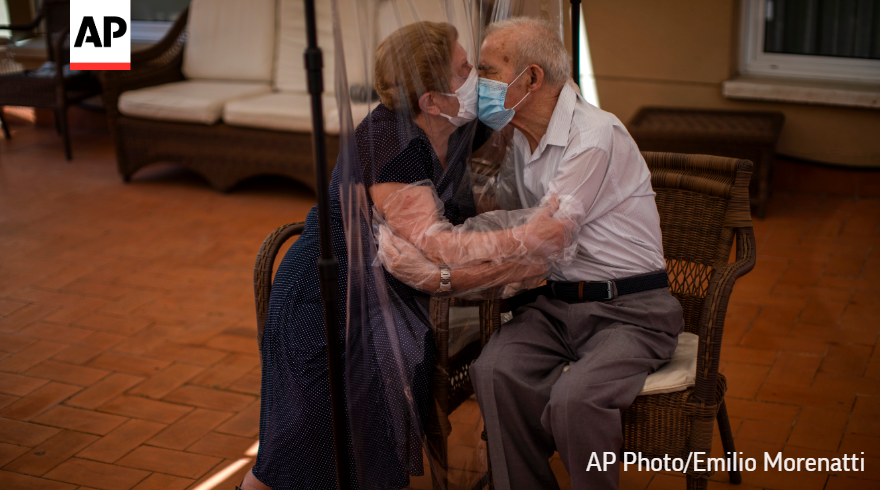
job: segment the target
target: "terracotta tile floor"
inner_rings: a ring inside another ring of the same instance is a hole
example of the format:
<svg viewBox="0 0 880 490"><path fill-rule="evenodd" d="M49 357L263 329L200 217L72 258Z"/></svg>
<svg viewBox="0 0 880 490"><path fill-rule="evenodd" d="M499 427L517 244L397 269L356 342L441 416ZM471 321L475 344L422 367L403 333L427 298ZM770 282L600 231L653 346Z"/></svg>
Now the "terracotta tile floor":
<svg viewBox="0 0 880 490"><path fill-rule="evenodd" d="M249 466L258 426L259 363L255 341L252 271L255 254L264 237L279 224L303 219L315 198L304 187L268 179L246 183L229 194L217 193L194 175L164 166L143 170L132 184L124 185L117 175L110 140L104 131L75 133L74 162L64 162L59 138L49 129L16 125L12 141L0 140L0 483L3 489L231 489ZM781 451L791 457L828 457L865 451L864 473L745 473L743 487L808 490L880 488L880 359L876 347L880 318L880 200L828 197L817 194L778 193L772 200L767 220L754 223L760 251L757 268L737 284L728 313L722 368L729 381L728 404L739 452L759 459L763 451ZM622 489L685 488L681 474L622 472ZM472 402L453 416L457 434L474 431L477 411ZM565 488L569 486L559 458L552 460ZM727 487L725 475L717 474L709 488ZM422 478L413 485L427 488Z"/></svg>

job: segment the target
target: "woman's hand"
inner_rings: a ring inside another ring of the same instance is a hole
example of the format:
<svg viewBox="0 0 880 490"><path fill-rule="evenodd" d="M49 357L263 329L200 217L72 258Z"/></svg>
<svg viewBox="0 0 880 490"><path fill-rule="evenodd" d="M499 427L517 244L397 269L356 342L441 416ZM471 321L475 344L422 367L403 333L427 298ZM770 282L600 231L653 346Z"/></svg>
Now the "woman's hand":
<svg viewBox="0 0 880 490"><path fill-rule="evenodd" d="M562 199L555 196L548 197L541 207L521 210L488 212L468 219L463 225L453 226L443 215L444 205L431 185L407 185L396 182L372 185L371 192L379 216L389 231L408 242L424 255L425 259L436 264L446 264L452 269L476 266L490 261L497 265L507 261L529 264L554 262L564 257L571 244L574 222L568 219L558 219L560 215L568 217L567 207L561 205Z"/></svg>
<svg viewBox="0 0 880 490"><path fill-rule="evenodd" d="M395 277L410 286L425 292L433 292L439 287L440 275L438 266L429 260L414 246L405 240L397 236L384 226L379 226L378 256L387 271Z"/></svg>
<svg viewBox="0 0 880 490"><path fill-rule="evenodd" d="M542 282L548 270L547 263L526 264L515 262L505 262L498 264L491 262L485 262L477 265L452 269L451 274L452 292L448 293L457 295L504 286L490 293L494 296L508 291L535 287ZM397 236L382 224L379 228L378 239L378 256L387 271L407 285L430 294L436 294L440 281L439 266L432 262L414 246L404 239Z"/></svg>
<svg viewBox="0 0 880 490"><path fill-rule="evenodd" d="M574 224L571 220L552 218L558 207L558 201L554 201L543 207L526 223L513 233L520 240L525 249L526 259L530 256L535 256L535 259L544 258L554 259L562 256L563 249L569 245L571 241Z"/></svg>

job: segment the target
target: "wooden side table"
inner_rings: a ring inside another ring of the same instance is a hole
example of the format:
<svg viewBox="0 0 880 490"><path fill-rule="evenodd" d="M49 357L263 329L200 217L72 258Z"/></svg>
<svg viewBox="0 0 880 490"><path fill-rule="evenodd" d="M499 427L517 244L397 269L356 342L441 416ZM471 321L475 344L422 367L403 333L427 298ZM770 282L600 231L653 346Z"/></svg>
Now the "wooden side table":
<svg viewBox="0 0 880 490"><path fill-rule="evenodd" d="M751 160L755 165L750 188L750 200L755 216L765 218L767 200L770 194L776 146L784 123L784 116L781 112L757 111L753 112L670 108L662 107L643 107L626 127L642 151L655 151L724 156Z"/></svg>

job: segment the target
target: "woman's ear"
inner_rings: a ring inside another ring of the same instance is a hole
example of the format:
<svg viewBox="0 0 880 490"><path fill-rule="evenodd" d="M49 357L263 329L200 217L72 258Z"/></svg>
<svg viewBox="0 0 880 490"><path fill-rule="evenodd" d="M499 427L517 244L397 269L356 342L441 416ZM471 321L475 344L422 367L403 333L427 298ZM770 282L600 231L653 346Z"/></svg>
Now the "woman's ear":
<svg viewBox="0 0 880 490"><path fill-rule="evenodd" d="M436 116L440 114L441 110L435 101L433 92L425 92L419 99L419 106L422 112L432 115Z"/></svg>

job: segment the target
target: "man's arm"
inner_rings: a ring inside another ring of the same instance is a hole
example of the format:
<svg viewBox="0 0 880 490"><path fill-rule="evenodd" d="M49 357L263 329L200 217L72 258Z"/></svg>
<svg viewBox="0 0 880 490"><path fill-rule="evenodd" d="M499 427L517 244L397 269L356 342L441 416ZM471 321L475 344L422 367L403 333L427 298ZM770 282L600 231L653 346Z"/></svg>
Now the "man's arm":
<svg viewBox="0 0 880 490"><path fill-rule="evenodd" d="M539 208L511 211L493 211L469 219L462 225L454 226L442 217L443 204L436 195L432 187L394 183L372 185L371 195L378 210L391 230L414 245L433 261L458 267L478 264L487 261L498 263L508 259L526 263L546 262L560 253L561 249L570 240L571 232L568 223L550 217L556 210L555 203Z"/></svg>
<svg viewBox="0 0 880 490"><path fill-rule="evenodd" d="M432 262L410 243L394 234L387 229L383 229L379 235L379 257L387 271L403 282L414 288L433 294L440 287L440 270L438 265ZM499 264L485 262L475 265L451 270L451 293L455 294L480 289L487 289L511 283L525 283L525 287L537 286L543 279L548 267L544 264L529 265L511 262L503 262Z"/></svg>
<svg viewBox="0 0 880 490"><path fill-rule="evenodd" d="M613 185L613 182L604 182L610 163L610 154L599 147L592 147L566 157L559 165L555 174L548 184L546 196L560 196L560 211L565 212L575 223L579 227L585 225L590 211L596 203L596 198L603 185Z"/></svg>

